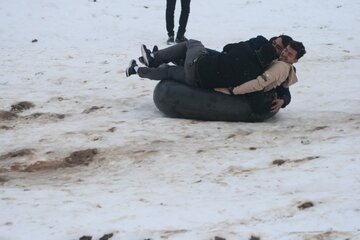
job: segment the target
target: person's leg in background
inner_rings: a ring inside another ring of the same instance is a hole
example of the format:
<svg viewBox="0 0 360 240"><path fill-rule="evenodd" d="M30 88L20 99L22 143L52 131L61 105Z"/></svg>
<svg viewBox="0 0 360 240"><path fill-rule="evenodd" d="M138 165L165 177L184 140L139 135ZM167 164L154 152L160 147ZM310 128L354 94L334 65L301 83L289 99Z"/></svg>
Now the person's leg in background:
<svg viewBox="0 0 360 240"><path fill-rule="evenodd" d="M168 35L168 38L167 43L169 44L174 43L174 14L175 10L176 0L167 0L166 7L166 27Z"/></svg>
<svg viewBox="0 0 360 240"><path fill-rule="evenodd" d="M182 42L187 40L184 35L186 31L186 28L190 11L190 1L192 0L181 0L181 14L179 20L179 27L177 32L176 41L177 43Z"/></svg>

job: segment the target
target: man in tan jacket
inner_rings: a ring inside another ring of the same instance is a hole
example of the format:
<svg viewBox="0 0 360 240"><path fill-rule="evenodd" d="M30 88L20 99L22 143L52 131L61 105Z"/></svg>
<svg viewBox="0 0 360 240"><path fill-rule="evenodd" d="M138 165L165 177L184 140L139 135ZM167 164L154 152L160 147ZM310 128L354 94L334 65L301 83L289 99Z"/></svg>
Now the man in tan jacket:
<svg viewBox="0 0 360 240"><path fill-rule="evenodd" d="M292 65L295 63L306 53L304 45L300 42L295 41L291 41L287 47L283 50L278 60L273 61L272 63L266 71L255 79L251 80L233 88L216 88L215 90L226 94L230 94L237 95L250 93L260 91L266 92L271 90L281 85L286 88L297 82L297 78L294 66Z"/></svg>

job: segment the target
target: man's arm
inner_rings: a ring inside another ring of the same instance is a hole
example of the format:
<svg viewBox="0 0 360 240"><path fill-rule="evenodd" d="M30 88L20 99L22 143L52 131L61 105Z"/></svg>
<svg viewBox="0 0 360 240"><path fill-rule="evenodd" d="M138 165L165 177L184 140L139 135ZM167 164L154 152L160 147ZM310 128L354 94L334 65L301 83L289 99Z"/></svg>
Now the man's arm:
<svg viewBox="0 0 360 240"><path fill-rule="evenodd" d="M275 113L279 111L281 107L284 103L284 100L280 98L275 99L272 103L271 110L271 112L273 112Z"/></svg>
<svg viewBox="0 0 360 240"><path fill-rule="evenodd" d="M290 103L291 99L291 95L289 89L289 88L284 87L281 85L276 88L277 97L273 102L273 104L271 108L271 112L277 112L281 109L279 108L284 108Z"/></svg>
<svg viewBox="0 0 360 240"><path fill-rule="evenodd" d="M284 62L280 61L275 61L263 74L257 77L257 78L244 83L238 86L233 89L233 93L236 95L241 94L245 94L247 93L265 90L269 90L273 88L274 88L282 83L287 79L289 75L290 65Z"/></svg>
<svg viewBox="0 0 360 240"><path fill-rule="evenodd" d="M280 86L276 89L277 93L280 91L281 91L280 95L279 97L279 93L277 97L273 102L273 103L271 107L271 112L275 112L273 113L279 112L280 108L284 108L290 103L291 99L291 95L289 89L281 86ZM233 95L231 92L232 92L232 89L230 88L215 88L214 90L216 91L224 94ZM278 88L281 88L281 90L278 90Z"/></svg>

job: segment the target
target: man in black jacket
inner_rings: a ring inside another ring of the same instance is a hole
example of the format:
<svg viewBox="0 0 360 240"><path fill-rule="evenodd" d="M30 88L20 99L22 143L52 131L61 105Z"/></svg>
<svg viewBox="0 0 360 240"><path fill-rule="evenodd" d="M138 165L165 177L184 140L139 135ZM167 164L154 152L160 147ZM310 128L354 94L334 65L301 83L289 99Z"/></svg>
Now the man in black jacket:
<svg viewBox="0 0 360 240"><path fill-rule="evenodd" d="M270 63L277 58L275 48L270 44L265 44L258 50L253 50L248 42L240 42L233 45L229 51L215 55L207 54L207 51L200 41L194 40L189 40L173 46L151 53L143 44L141 48L142 52L142 56L147 67L137 67L136 61L132 60L130 65L126 72L128 76L136 73L141 77L156 80L168 79L178 81L193 86L204 88L234 87L255 78L263 73ZM185 59L184 66L180 66L160 65L164 63L168 63L177 59Z"/></svg>
<svg viewBox="0 0 360 240"><path fill-rule="evenodd" d="M263 45L269 43L270 43L275 47L278 57L281 53L289 43L293 40L290 36L286 35L275 36L271 38L268 40L264 37L260 35L258 36L250 39L245 42L248 42L253 49L258 49ZM279 108L284 108L290 103L291 99L291 94L289 88L284 87L281 85L276 88L276 98L273 102L273 104L271 110L273 112L277 112L281 109ZM236 43L232 43L234 44L228 44L223 48L223 52L229 51ZM219 54L219 52L215 50L209 49L207 50L212 54Z"/></svg>

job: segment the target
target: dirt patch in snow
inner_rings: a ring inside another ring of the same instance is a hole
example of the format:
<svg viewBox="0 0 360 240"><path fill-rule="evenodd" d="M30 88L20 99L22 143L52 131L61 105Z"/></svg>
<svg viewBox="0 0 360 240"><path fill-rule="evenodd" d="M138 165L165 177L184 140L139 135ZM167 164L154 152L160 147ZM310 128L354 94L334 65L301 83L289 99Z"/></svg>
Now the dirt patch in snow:
<svg viewBox="0 0 360 240"><path fill-rule="evenodd" d="M310 156L308 157L307 157L299 159L292 160L290 159L277 159L272 162L273 165L277 165L278 166L282 165L286 163L298 163L311 161L317 159L321 157L319 156Z"/></svg>
<svg viewBox="0 0 360 240"><path fill-rule="evenodd" d="M28 120L38 119L41 118L45 118L49 120L53 120L64 119L66 115L65 114L49 113L45 113L37 112L39 113L34 113L30 115L24 116L23 119Z"/></svg>
<svg viewBox="0 0 360 240"><path fill-rule="evenodd" d="M10 111L15 113L19 113L29 109L35 107L35 106L36 105L31 102L27 101L23 101L12 105Z"/></svg>
<svg viewBox="0 0 360 240"><path fill-rule="evenodd" d="M31 164L27 164L23 162L14 162L15 160L19 160L19 158L24 157L33 157L35 150L31 149L23 149L21 150L13 151L0 156L0 160L3 161L10 160L12 164L8 167L4 167L0 168L0 172L11 172L9 171L18 172L33 172L51 170L55 170L61 168L66 168L78 166L87 166L94 161L94 157L98 154L98 149L89 149L77 151L72 152L70 155L62 159L39 161Z"/></svg>
<svg viewBox="0 0 360 240"><path fill-rule="evenodd" d="M93 106L89 108L84 110L83 113L88 114L90 113L101 109L105 107L103 106L98 107L100 106Z"/></svg>
<svg viewBox="0 0 360 240"><path fill-rule="evenodd" d="M14 158L26 156L32 155L33 153L33 149L20 149L22 150L18 150L6 153L6 154L0 156L0 160L4 160Z"/></svg>
<svg viewBox="0 0 360 240"><path fill-rule="evenodd" d="M39 161L26 167L26 168L20 171L27 172L33 172L49 170L55 170L59 168L63 168L79 166L87 166L93 161L96 154L98 154L98 150L96 149L85 149L87 150L82 150L73 152L69 156L64 158L64 159L52 161Z"/></svg>
<svg viewBox="0 0 360 240"><path fill-rule="evenodd" d="M18 116L17 114L9 111L0 110L0 120L12 120L17 118Z"/></svg>
<svg viewBox="0 0 360 240"><path fill-rule="evenodd" d="M19 116L17 113L9 111L0 110L0 120L4 121L19 120L32 120L37 119L56 120L63 119L67 116L65 114L51 113L43 113L39 112L28 115L23 116ZM1 126L1 129L9 130L9 129L6 125L2 125L4 126Z"/></svg>
<svg viewBox="0 0 360 240"><path fill-rule="evenodd" d="M2 130L9 130L13 129L13 127L5 125L1 125L0 128Z"/></svg>
<svg viewBox="0 0 360 240"><path fill-rule="evenodd" d="M2 184L8 181L8 180L9 179L4 176L0 176L0 184Z"/></svg>
<svg viewBox="0 0 360 240"><path fill-rule="evenodd" d="M298 204L298 209L302 210L313 207L315 205L311 202L308 201L303 203L302 202L299 206Z"/></svg>
<svg viewBox="0 0 360 240"><path fill-rule="evenodd" d="M112 233L108 233L110 234L105 234L100 238L98 239L101 240L108 240L113 237L114 234ZM81 237L80 236L79 240L92 240L93 238L93 237L89 235L85 235Z"/></svg>

